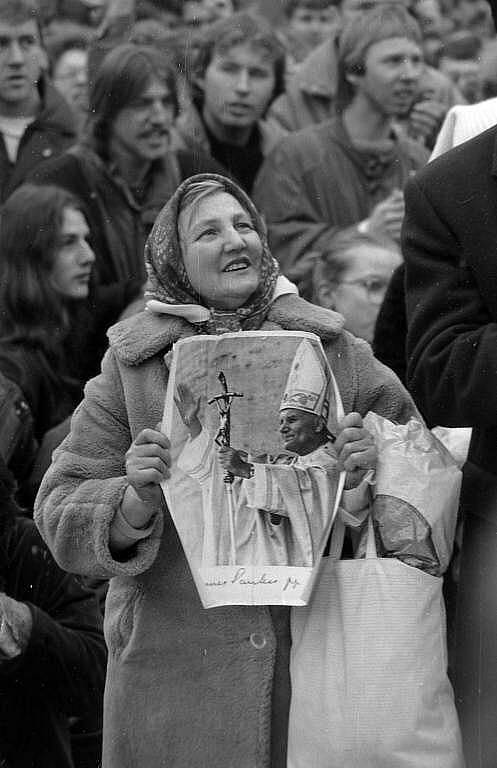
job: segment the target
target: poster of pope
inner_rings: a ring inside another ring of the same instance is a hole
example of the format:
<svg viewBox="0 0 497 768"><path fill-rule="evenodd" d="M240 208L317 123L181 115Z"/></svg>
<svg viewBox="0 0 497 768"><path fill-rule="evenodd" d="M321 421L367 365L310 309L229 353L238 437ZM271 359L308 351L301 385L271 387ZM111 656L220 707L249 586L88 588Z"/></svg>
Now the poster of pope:
<svg viewBox="0 0 497 768"><path fill-rule="evenodd" d="M204 606L226 604L302 604L305 600L306 589L328 538L339 492L340 477L333 443L337 417L333 377L318 338L311 334L291 332L248 332L189 338L174 345L164 417L164 430L172 437L172 476L164 485L164 492Z"/></svg>

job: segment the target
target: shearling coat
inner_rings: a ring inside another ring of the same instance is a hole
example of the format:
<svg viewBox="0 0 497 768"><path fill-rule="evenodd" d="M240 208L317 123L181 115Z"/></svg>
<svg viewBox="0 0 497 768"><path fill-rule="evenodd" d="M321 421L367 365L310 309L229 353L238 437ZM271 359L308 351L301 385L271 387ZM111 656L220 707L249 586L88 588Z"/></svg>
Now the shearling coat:
<svg viewBox="0 0 497 768"><path fill-rule="evenodd" d="M73 418L71 434L54 455L54 461L43 482L36 504L36 522L61 566L76 572L111 579L106 609L105 632L109 650L104 722L104 768L207 768L285 768L289 686L288 657L290 642L288 608L240 607L202 608L176 531L166 508L159 511L151 534L118 560L109 551L109 528L126 488L124 454L139 430L156 425L162 414L168 372L162 357L176 339L196 333L185 320L158 317L146 312L115 326L110 332L111 347L103 362L102 374L87 385L85 399ZM371 409L402 423L415 413L414 404L393 373L374 360L369 345L342 331L338 316L295 297L283 297L274 303L262 328L314 331L320 336L342 393L346 411L356 410L363 414Z"/></svg>

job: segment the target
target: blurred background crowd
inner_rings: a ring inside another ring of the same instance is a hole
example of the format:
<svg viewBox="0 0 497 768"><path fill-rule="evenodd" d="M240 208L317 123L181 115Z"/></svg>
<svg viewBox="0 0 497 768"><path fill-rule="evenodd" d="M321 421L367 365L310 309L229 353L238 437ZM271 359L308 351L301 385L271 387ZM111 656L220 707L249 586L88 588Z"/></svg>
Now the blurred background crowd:
<svg viewBox="0 0 497 768"><path fill-rule="evenodd" d="M145 278L143 250L154 219L182 180L196 173L215 172L231 176L251 195L266 221L270 245L282 271L308 300L344 314L347 330L373 344L374 353L405 381L405 301L400 234L404 212L403 188L408 178L432 158L497 121L497 40L490 6L486 0L38 0L0 0L0 470L0 600L4 616L17 615L15 634L4 620L0 626L0 766L98 766L100 757L100 707L106 661L100 614L105 585L85 583L59 571L29 520L36 492L52 451L67 433L70 416L81 399L85 382L98 373L110 325L143 307Z"/></svg>

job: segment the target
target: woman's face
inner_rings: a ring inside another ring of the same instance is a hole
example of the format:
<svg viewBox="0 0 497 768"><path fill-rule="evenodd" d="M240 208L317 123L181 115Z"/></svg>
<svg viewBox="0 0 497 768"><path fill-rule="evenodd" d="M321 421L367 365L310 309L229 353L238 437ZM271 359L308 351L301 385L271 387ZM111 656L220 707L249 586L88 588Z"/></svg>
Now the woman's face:
<svg viewBox="0 0 497 768"><path fill-rule="evenodd" d="M62 226L59 239L60 244L55 256L51 274L53 284L58 293L66 298L75 299L83 299L88 296L90 275L93 264L95 260L95 256L88 242L89 231L85 217L79 210L69 207L64 209Z"/></svg>
<svg viewBox="0 0 497 768"><path fill-rule="evenodd" d="M375 324L378 313L394 270L401 262L401 256L395 252L382 247L361 244L344 254L346 266L339 280L334 284L324 284L319 287L318 296L321 305L341 313L345 319L345 328L357 336L371 343L373 339Z"/></svg>
<svg viewBox="0 0 497 768"><path fill-rule="evenodd" d="M199 201L195 206L182 212L179 217L178 228L184 266L191 285L208 307L230 310L241 307L258 287L263 246L249 214L233 196L224 192L215 192Z"/></svg>

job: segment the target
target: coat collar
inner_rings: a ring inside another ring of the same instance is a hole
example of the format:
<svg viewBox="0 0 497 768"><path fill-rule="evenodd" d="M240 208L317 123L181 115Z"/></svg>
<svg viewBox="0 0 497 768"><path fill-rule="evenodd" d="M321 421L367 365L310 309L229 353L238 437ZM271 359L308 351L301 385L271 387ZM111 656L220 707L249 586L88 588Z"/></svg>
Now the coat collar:
<svg viewBox="0 0 497 768"><path fill-rule="evenodd" d="M168 316L160 316L145 310L111 327L108 332L109 343L119 360L126 365L135 366L160 353L166 351L179 339L189 337L197 333L197 328L181 318ZM286 295L277 299L271 307L267 318L260 330L295 330L315 333L323 340L328 340L340 335L345 320L339 314L312 304L294 295Z"/></svg>
<svg viewBox="0 0 497 768"><path fill-rule="evenodd" d="M319 96L330 99L335 98L338 84L337 57L337 36L332 36L315 49L299 66L291 82L290 86L313 96Z"/></svg>

